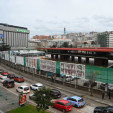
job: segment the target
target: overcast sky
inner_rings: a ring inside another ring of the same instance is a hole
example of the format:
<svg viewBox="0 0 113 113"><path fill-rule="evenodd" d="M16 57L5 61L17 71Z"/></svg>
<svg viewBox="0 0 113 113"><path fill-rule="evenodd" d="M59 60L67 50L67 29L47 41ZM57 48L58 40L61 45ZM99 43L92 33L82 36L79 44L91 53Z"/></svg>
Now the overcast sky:
<svg viewBox="0 0 113 113"><path fill-rule="evenodd" d="M35 35L50 35L63 34L64 27L66 27L66 31L67 33L76 32L85 32L96 31L98 32L109 31L113 30L113 0L0 0L0 23L5 23L13 25L21 26L26 27L30 30L30 38Z"/></svg>

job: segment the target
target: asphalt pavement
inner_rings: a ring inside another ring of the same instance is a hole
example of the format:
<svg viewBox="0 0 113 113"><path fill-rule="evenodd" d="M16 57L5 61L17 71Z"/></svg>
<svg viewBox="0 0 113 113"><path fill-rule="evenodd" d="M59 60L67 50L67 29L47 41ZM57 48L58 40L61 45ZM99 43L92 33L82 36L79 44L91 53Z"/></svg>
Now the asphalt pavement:
<svg viewBox="0 0 113 113"><path fill-rule="evenodd" d="M44 84L52 86L54 88L56 88L60 90L68 92L74 95L80 96L84 98L89 99L91 100L105 105L108 106L108 105L113 106L113 98L112 96L110 100L106 94L103 101L102 99L102 95L100 95L95 92L93 95L94 96L91 96L89 91L85 91L78 89L70 87L56 83L54 83L50 81L46 80L48 79L43 79L45 78L38 76L40 75L35 76L27 73L21 72L19 71L6 66L7 65L2 64L1 67L3 67L7 69L8 70L10 70L16 73L19 73L20 75L25 77L28 78L27 80L32 83L33 80L36 84L36 82L40 82ZM4 101L6 101L5 99Z"/></svg>
<svg viewBox="0 0 113 113"><path fill-rule="evenodd" d="M16 95L9 91L5 88L2 87L2 85L0 85L0 113L5 113L13 109L18 107L19 105L18 99L18 95Z"/></svg>

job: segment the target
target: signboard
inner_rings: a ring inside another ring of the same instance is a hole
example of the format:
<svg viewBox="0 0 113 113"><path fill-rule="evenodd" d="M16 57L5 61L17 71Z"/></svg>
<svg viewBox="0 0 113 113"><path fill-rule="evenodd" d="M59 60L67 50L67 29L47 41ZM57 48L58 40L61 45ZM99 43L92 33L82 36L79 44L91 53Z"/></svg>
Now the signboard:
<svg viewBox="0 0 113 113"><path fill-rule="evenodd" d="M20 94L19 97L19 105L21 106L25 104L27 100L26 99L26 94Z"/></svg>
<svg viewBox="0 0 113 113"><path fill-rule="evenodd" d="M16 29L16 31L21 32L22 32L26 33L27 31L28 30Z"/></svg>
<svg viewBox="0 0 113 113"><path fill-rule="evenodd" d="M71 63L60 62L60 74L69 75L70 75L81 78L85 78L85 65L81 64L77 64Z"/></svg>
<svg viewBox="0 0 113 113"><path fill-rule="evenodd" d="M26 58L26 67L36 68L35 69L37 68L37 59L30 58Z"/></svg>
<svg viewBox="0 0 113 113"><path fill-rule="evenodd" d="M46 71L54 73L56 73L56 61L46 60L44 60L40 59L40 70Z"/></svg>
<svg viewBox="0 0 113 113"><path fill-rule="evenodd" d="M18 56L16 58L16 64L19 64L24 65L24 57Z"/></svg>
<svg viewBox="0 0 113 113"><path fill-rule="evenodd" d="M0 43L3 43L3 34L0 34Z"/></svg>
<svg viewBox="0 0 113 113"><path fill-rule="evenodd" d="M16 63L15 62L15 56L11 55L10 56L10 62Z"/></svg>

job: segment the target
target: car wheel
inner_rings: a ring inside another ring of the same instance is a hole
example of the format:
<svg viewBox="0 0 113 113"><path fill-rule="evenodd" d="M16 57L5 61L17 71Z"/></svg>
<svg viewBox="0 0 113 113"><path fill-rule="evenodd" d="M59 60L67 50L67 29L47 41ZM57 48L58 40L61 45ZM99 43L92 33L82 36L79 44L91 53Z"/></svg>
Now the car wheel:
<svg viewBox="0 0 113 113"><path fill-rule="evenodd" d="M75 107L78 108L78 107L75 103Z"/></svg>
<svg viewBox="0 0 113 113"><path fill-rule="evenodd" d="M16 91L18 92L17 88Z"/></svg>
<svg viewBox="0 0 113 113"><path fill-rule="evenodd" d="M64 113L66 112L64 108L63 111L62 109L63 113Z"/></svg>

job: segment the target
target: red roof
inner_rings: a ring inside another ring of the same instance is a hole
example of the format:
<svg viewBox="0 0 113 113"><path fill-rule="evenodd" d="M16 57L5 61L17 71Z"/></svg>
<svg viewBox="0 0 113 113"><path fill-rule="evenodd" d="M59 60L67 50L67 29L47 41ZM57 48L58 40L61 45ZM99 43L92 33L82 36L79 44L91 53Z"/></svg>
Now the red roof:
<svg viewBox="0 0 113 113"><path fill-rule="evenodd" d="M42 49L55 50L64 50L77 51L85 51L98 52L113 52L113 48L103 47L94 47L90 48L36 48L38 49Z"/></svg>
<svg viewBox="0 0 113 113"><path fill-rule="evenodd" d="M33 35L33 39L40 39L38 40L43 39L49 39L50 36L46 36L42 35L38 36L39 35L35 35L34 37Z"/></svg>
<svg viewBox="0 0 113 113"><path fill-rule="evenodd" d="M65 104L69 102L70 101L65 100L61 99L63 100L57 100L52 102L61 102Z"/></svg>

